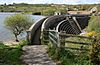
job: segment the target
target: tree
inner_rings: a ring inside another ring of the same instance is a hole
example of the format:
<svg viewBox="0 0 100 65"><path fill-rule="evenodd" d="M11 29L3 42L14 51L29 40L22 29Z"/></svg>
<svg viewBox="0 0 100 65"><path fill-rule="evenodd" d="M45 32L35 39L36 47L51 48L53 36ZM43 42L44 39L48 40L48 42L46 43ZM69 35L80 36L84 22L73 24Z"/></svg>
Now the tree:
<svg viewBox="0 0 100 65"><path fill-rule="evenodd" d="M18 35L19 35L25 31L28 30L28 29L30 26L32 22L32 19L27 16L20 14L16 14L11 16L10 16L6 18L4 24L5 22L6 27L13 33L15 37L17 42L20 41L18 39Z"/></svg>

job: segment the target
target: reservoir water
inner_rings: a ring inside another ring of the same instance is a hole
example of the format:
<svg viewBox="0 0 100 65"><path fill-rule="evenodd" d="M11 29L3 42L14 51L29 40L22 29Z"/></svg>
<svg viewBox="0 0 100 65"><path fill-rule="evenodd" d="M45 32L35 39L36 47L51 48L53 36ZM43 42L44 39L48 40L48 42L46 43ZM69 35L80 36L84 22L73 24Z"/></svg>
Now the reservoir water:
<svg viewBox="0 0 100 65"><path fill-rule="evenodd" d="M1 13L0 11L0 41L9 41L14 40L14 36L10 30L6 28L4 24L4 19L5 21L6 17L16 14L17 13ZM29 16L36 22L37 21L44 17L45 16L32 15L27 15ZM25 34L24 36L22 35L23 38L25 38Z"/></svg>

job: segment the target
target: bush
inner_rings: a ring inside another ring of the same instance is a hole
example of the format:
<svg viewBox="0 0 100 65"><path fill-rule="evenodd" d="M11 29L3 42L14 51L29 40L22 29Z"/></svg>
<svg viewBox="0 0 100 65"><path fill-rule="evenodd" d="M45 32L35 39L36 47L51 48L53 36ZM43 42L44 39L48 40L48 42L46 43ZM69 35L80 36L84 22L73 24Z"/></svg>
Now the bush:
<svg viewBox="0 0 100 65"><path fill-rule="evenodd" d="M100 16L92 16L88 26L87 29L88 32L89 30L90 34L88 34L91 38L91 36L95 36L97 40L96 43L95 41L91 48L90 51L91 49L89 57L92 64L95 65L100 65ZM92 31L96 32L94 33L90 31ZM96 34L95 35L95 33L96 33Z"/></svg>
<svg viewBox="0 0 100 65"><path fill-rule="evenodd" d="M5 22L6 27L13 33L16 39L17 42L18 40L18 35L19 35L24 32L26 32L27 29L28 31L28 29L31 25L32 24L32 20L27 16L20 14L16 14L14 15L13 15L9 17L6 18L4 24Z"/></svg>
<svg viewBox="0 0 100 65"><path fill-rule="evenodd" d="M28 41L24 40L22 40L22 42L21 40L17 46L16 44L16 48L22 49L23 46L28 45Z"/></svg>
<svg viewBox="0 0 100 65"><path fill-rule="evenodd" d="M13 48L5 45L1 43L0 44L0 65L20 65L21 64L20 59L20 55L21 57L22 52L20 48Z"/></svg>
<svg viewBox="0 0 100 65"><path fill-rule="evenodd" d="M20 44L14 47L7 46L2 43L1 41L0 43L0 65L21 65L21 62L20 57L22 54L22 47L25 45L27 45L27 41L24 40L18 43Z"/></svg>
<svg viewBox="0 0 100 65"><path fill-rule="evenodd" d="M55 10L49 9L48 10L44 10L42 13L42 15L44 15L49 16L54 15Z"/></svg>
<svg viewBox="0 0 100 65"><path fill-rule="evenodd" d="M61 48L63 49L60 49L54 46L50 45L47 47L49 47L48 52L49 56L58 63L56 64L59 65L91 65L90 61L89 63L89 58L87 53L83 53L81 52L76 55L77 54L73 53L73 51L67 49ZM78 50L77 49L77 51L78 51Z"/></svg>
<svg viewBox="0 0 100 65"><path fill-rule="evenodd" d="M88 32L94 31L98 33L100 32L100 16L92 16L89 22L87 29L87 31L90 31Z"/></svg>
<svg viewBox="0 0 100 65"><path fill-rule="evenodd" d="M97 42L92 45L92 47L90 53L90 60L92 64L93 62L93 65L100 65L100 41Z"/></svg>
<svg viewBox="0 0 100 65"><path fill-rule="evenodd" d="M93 31L86 34L87 37L92 37L96 35L96 32Z"/></svg>

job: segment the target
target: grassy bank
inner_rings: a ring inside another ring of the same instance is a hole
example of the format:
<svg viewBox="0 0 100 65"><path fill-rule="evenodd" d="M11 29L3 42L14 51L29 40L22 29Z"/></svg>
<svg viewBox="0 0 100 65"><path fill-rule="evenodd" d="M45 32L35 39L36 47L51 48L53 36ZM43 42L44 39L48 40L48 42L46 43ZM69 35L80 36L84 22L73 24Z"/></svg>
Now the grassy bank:
<svg viewBox="0 0 100 65"><path fill-rule="evenodd" d="M16 47L13 47L7 46L2 43L0 43L0 65L21 65L21 62L20 57L22 54L22 49L23 45L26 45L26 43L27 42L23 41L21 42L19 43L21 44L14 46Z"/></svg>

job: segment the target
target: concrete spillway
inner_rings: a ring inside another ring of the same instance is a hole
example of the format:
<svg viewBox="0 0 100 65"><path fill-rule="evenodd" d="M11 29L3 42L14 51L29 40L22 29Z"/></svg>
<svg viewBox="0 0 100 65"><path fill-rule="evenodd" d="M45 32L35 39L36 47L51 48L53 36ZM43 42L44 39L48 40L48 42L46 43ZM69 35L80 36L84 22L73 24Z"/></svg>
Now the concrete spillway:
<svg viewBox="0 0 100 65"><path fill-rule="evenodd" d="M31 44L37 44L35 45L40 44L41 44L41 40L40 39L41 35L41 31L46 30L54 30L58 32L63 31L64 31L68 34L80 34L83 29L88 25L88 20L91 18L87 15L58 15L54 16L46 17L37 22L31 26L29 30L30 32L28 36L28 39Z"/></svg>
<svg viewBox="0 0 100 65"><path fill-rule="evenodd" d="M30 32L28 37L30 38L28 38L31 44L32 43L34 42L34 44L40 44L41 43L40 39L41 33L41 28L42 24L45 20L46 19L48 18L46 17L37 22L32 25L29 30Z"/></svg>

